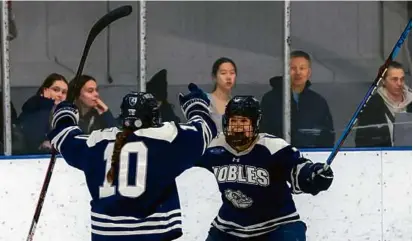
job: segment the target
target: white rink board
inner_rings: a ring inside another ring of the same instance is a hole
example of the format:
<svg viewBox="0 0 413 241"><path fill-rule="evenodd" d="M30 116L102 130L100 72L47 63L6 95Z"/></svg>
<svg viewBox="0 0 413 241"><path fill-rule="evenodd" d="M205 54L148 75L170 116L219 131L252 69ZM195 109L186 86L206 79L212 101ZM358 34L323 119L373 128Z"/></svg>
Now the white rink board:
<svg viewBox="0 0 413 241"><path fill-rule="evenodd" d="M383 152L382 156L383 172L383 241L408 241L412 240L412 235L411 231L412 225L412 211L411 207L412 197L412 174L411 151L408 159L407 160L405 153L397 152Z"/></svg>
<svg viewBox="0 0 413 241"><path fill-rule="evenodd" d="M342 152L338 154L332 166L335 173L335 179L329 191L313 196L305 194L295 196L298 211L308 227L307 234L307 241L319 241L323 240L346 241L372 240L377 241L406 241L412 239L411 201L412 197L412 160L411 151L371 151L369 152ZM54 240L69 241L90 240L90 198L82 172L68 166L62 159L58 159L36 232L34 241L45 241ZM29 160L0 160L0 175L3 181L0 190L0 241L22 241L26 239L49 159L31 159ZM210 223L221 205L221 198L213 175L202 168L192 168L183 173L177 180L183 211L184 236L178 241L200 241L205 240ZM322 162L326 159L328 153L304 152L305 157Z"/></svg>
<svg viewBox="0 0 413 241"><path fill-rule="evenodd" d="M308 227L307 233L308 241L318 241L325 240L338 241L381 240L381 209L380 205L381 195L381 156L376 152L349 152L338 154L332 165L335 176L335 178L328 192L323 192L316 196L307 194L295 196L298 211ZM329 153L309 153L304 156L313 160L322 162L327 159Z"/></svg>

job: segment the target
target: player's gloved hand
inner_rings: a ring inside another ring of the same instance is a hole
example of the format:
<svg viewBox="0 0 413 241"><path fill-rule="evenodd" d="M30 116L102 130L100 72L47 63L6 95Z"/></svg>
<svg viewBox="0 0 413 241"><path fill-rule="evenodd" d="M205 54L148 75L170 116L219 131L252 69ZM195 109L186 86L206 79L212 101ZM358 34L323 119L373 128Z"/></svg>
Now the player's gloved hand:
<svg viewBox="0 0 413 241"><path fill-rule="evenodd" d="M315 163L310 165L310 169L312 170L312 174L309 181L311 182L310 189L311 189L309 193L313 195L317 195L320 191L324 191L328 189L331 186L334 176L333 172L330 166L325 170L324 169L324 163Z"/></svg>
<svg viewBox="0 0 413 241"><path fill-rule="evenodd" d="M77 106L72 103L68 101L65 101L61 102L56 106L52 109L51 123L51 128L54 129L57 127L67 127L71 126L78 125L79 119L79 112Z"/></svg>
<svg viewBox="0 0 413 241"><path fill-rule="evenodd" d="M200 89L196 84L190 83L188 86L190 93L183 95L181 92L179 95L179 101L183 112L185 117L189 120L192 117L197 114L201 114L201 113L209 115L210 111L209 112L210 101L208 97L204 91Z"/></svg>

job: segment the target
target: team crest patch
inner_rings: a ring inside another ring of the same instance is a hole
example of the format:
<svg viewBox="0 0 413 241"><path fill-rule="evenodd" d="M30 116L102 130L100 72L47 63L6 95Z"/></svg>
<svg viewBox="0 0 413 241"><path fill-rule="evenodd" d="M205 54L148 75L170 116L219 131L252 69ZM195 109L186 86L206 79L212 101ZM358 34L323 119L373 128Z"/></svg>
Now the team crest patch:
<svg viewBox="0 0 413 241"><path fill-rule="evenodd" d="M235 207L240 208L246 208L250 207L253 203L253 200L249 197L244 194L239 190L236 191L231 189L226 189L225 192L225 196Z"/></svg>
<svg viewBox="0 0 413 241"><path fill-rule="evenodd" d="M137 97L130 97L129 99L129 103L132 107L133 106L137 103Z"/></svg>

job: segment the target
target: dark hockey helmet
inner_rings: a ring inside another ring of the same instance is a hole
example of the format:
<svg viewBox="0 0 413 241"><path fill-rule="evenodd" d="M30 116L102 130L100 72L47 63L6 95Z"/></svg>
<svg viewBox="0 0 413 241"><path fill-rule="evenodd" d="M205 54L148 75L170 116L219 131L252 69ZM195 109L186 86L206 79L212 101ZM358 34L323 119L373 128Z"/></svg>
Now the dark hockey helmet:
<svg viewBox="0 0 413 241"><path fill-rule="evenodd" d="M241 149L247 149L257 137L259 133L259 123L261 119L261 110L260 106L259 101L252 96L249 95L245 96L236 96L232 98L226 106L225 113L222 119L223 133L224 131L225 138L228 144L236 149L240 150L240 147L245 147ZM236 122L235 126L230 122L230 118L235 116L246 117L251 121L250 125L246 126L242 125L238 122Z"/></svg>
<svg viewBox="0 0 413 241"><path fill-rule="evenodd" d="M149 93L141 92L132 92L124 96L120 107L121 111L120 117L122 122L123 128L138 129L142 128L157 127L161 126L161 117L159 107L157 101L153 95Z"/></svg>

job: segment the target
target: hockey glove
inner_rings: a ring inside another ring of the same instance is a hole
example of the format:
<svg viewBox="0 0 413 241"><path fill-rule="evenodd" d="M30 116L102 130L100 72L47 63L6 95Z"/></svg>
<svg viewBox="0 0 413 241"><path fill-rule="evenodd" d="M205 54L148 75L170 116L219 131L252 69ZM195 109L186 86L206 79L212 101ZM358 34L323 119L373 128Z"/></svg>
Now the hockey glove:
<svg viewBox="0 0 413 241"><path fill-rule="evenodd" d="M205 114L209 116L210 112L209 110L210 102L209 98L208 97L205 92L201 90L198 86L192 83L191 82L188 86L190 93L183 95L181 92L179 95L179 101L184 115L188 120L192 118L193 116L201 114Z"/></svg>
<svg viewBox="0 0 413 241"><path fill-rule="evenodd" d="M334 176L333 172L329 165L326 171L322 168L324 168L324 164L322 163L313 163L315 164L311 164L309 168L311 169L312 173L312 174L309 181L310 183L310 188L309 192L313 195L317 195L319 192L327 190L331 185L333 180Z"/></svg>
<svg viewBox="0 0 413 241"><path fill-rule="evenodd" d="M72 103L67 101L64 101L60 103L52 110L51 127L53 129L58 128L56 127L63 128L78 125L79 119L79 112L77 107Z"/></svg>

